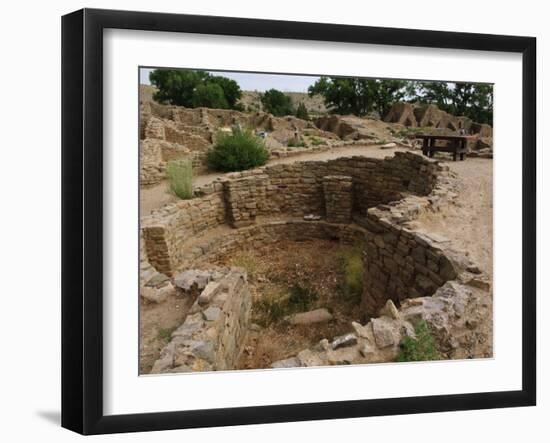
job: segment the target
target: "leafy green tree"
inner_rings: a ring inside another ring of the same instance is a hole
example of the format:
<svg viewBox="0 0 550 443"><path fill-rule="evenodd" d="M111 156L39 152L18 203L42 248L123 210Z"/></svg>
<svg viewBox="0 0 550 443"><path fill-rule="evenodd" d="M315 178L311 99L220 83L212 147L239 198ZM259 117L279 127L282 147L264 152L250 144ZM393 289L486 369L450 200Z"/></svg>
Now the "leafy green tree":
<svg viewBox="0 0 550 443"><path fill-rule="evenodd" d="M239 106L238 101L242 96L242 92L237 82L234 80L221 76L210 76L209 82L219 85L223 91L224 95L229 107L232 109L237 109Z"/></svg>
<svg viewBox="0 0 550 443"><path fill-rule="evenodd" d="M374 111L378 112L382 116L386 114L394 103L401 100L406 96L407 90L406 91L407 82L399 80L380 80L356 78L322 77L308 89L309 96L319 94L323 96L326 106L334 112L341 114L353 114L362 116Z"/></svg>
<svg viewBox="0 0 550 443"><path fill-rule="evenodd" d="M222 88L219 84L207 82L209 83L199 84L194 90L191 101L192 107L203 107L223 109L228 109L229 105Z"/></svg>
<svg viewBox="0 0 550 443"><path fill-rule="evenodd" d="M477 122L491 124L493 123L493 86L489 84L465 83L429 82L414 82L414 87L416 94L412 96L412 101L436 104L439 108L456 116L466 116Z"/></svg>
<svg viewBox="0 0 550 443"><path fill-rule="evenodd" d="M228 109L239 109L240 105L238 102L242 95L239 85L234 80L220 76L214 76L204 71L192 70L166 69L156 69L149 74L151 84L157 88L157 92L154 95L154 99L159 102L188 107L206 107Z"/></svg>
<svg viewBox="0 0 550 443"><path fill-rule="evenodd" d="M265 111L269 112L275 116L284 116L288 115L293 114L293 109L291 100L289 96L278 90L274 89L270 89L264 93L261 97L261 101Z"/></svg>
<svg viewBox="0 0 550 443"><path fill-rule="evenodd" d="M207 72L190 70L160 69L156 69L149 74L150 83L157 88L153 98L157 101L163 103L167 103L180 106L192 107L193 94L197 86L205 81L208 76Z"/></svg>
<svg viewBox="0 0 550 443"><path fill-rule="evenodd" d="M300 102L296 110L296 117L305 120L309 120L309 115L306 107L304 103L302 102Z"/></svg>

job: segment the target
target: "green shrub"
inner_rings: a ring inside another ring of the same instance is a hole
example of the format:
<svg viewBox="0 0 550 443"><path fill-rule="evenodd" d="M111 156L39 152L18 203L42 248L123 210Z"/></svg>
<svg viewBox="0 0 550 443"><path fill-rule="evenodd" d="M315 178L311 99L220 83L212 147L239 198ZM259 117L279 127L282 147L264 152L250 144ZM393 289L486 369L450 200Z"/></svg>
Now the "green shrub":
<svg viewBox="0 0 550 443"><path fill-rule="evenodd" d="M342 287L342 294L345 300L355 303L359 303L361 299L363 291L363 277L364 267L361 250L356 249L343 252L340 255L344 277Z"/></svg>
<svg viewBox="0 0 550 443"><path fill-rule="evenodd" d="M416 325L415 330L416 338L408 337L404 337L400 344L401 351L397 358L397 361L402 362L439 360L441 357L437 349L436 342L426 322L423 320Z"/></svg>
<svg viewBox="0 0 550 443"><path fill-rule="evenodd" d="M269 158L269 154L262 139L254 135L252 131L234 128L231 133L220 133L213 148L209 150L207 158L209 167L215 170L225 172L238 171L253 168L265 164Z"/></svg>
<svg viewBox="0 0 550 443"><path fill-rule="evenodd" d="M193 195L193 189L192 180L193 176L192 163L189 158L169 161L167 165L167 174L170 192L174 193L177 196L182 199L190 199Z"/></svg>

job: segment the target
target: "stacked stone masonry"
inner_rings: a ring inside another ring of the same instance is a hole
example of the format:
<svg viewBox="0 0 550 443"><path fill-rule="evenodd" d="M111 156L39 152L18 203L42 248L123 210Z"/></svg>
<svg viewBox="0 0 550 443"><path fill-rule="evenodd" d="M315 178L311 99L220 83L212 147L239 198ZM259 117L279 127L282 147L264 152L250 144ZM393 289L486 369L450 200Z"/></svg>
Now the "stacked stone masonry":
<svg viewBox="0 0 550 443"><path fill-rule="evenodd" d="M352 176L333 175L323 177L323 187L326 215L326 220L331 223L348 223L351 221L352 205Z"/></svg>
<svg viewBox="0 0 550 443"><path fill-rule="evenodd" d="M188 270L176 276L174 282L181 297L193 297L195 301L183 324L172 333L170 343L161 350L160 357L153 366L151 373L160 373L223 370L234 368L241 353L249 323L251 307L251 295L244 270L236 268L210 271Z"/></svg>
<svg viewBox="0 0 550 443"><path fill-rule="evenodd" d="M435 187L439 176L446 172L436 162L412 153L397 152L394 157L383 159L374 159L362 157L340 158L324 162L320 161L301 162L266 167L255 170L229 174L209 185L195 190L196 198L167 205L142 220L142 228L149 260L159 271L170 275L184 264L185 244L204 231L230 224L236 228L252 224L257 217L302 217L308 213L326 217L323 177L335 175L351 176L352 184L350 191L353 217L366 218L368 209L378 205L398 201L406 195L414 194L424 196L436 191Z"/></svg>

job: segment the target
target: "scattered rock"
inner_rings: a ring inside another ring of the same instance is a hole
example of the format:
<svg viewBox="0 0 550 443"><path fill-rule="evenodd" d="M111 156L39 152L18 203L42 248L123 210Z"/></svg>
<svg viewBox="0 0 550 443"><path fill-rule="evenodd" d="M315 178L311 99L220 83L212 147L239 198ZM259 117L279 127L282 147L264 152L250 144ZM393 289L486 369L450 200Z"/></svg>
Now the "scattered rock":
<svg viewBox="0 0 550 443"><path fill-rule="evenodd" d="M398 310L395 305L391 299L388 299L385 305L381 309L379 312L380 317L381 316L385 316L389 317L393 319L399 319L399 314Z"/></svg>
<svg viewBox="0 0 550 443"><path fill-rule="evenodd" d="M333 350L335 350L342 347L346 347L355 345L358 341L356 335L349 333L351 334L346 334L341 336L334 339L331 345Z"/></svg>
<svg viewBox="0 0 550 443"><path fill-rule="evenodd" d="M380 348L385 348L395 344L394 330L391 325L384 321L380 319L372 319L373 332L376 345Z"/></svg>
<svg viewBox="0 0 550 443"><path fill-rule="evenodd" d="M310 324L326 322L330 321L333 317L326 308L321 308L316 310L300 313L295 314L285 317L285 321L291 324L296 325L306 325Z"/></svg>
<svg viewBox="0 0 550 443"><path fill-rule="evenodd" d="M152 278L148 280L145 286L152 287L156 287L160 286L166 282L170 280L169 277L164 274L160 273L156 273Z"/></svg>
<svg viewBox="0 0 550 443"><path fill-rule="evenodd" d="M391 143L387 143L380 146L380 149L389 149L397 147L397 144L393 142L389 142Z"/></svg>
<svg viewBox="0 0 550 443"><path fill-rule="evenodd" d="M211 274L205 271L195 270L187 270L182 273L178 274L174 279L175 286L185 291L189 291L195 286L200 290L204 289L210 280L211 278Z"/></svg>
<svg viewBox="0 0 550 443"><path fill-rule="evenodd" d="M212 342L208 341L204 341L197 344L194 348L194 352L198 357L207 361L210 363L213 363L215 359L215 355L214 346Z"/></svg>
<svg viewBox="0 0 550 443"><path fill-rule="evenodd" d="M301 364L301 366L308 367L316 366L320 366L324 364L323 360L322 360L318 354L308 349L299 352L297 357Z"/></svg>
<svg viewBox="0 0 550 443"><path fill-rule="evenodd" d="M362 326L361 324L356 322L352 322L352 328L353 326L355 332L359 337L364 338L369 338L368 330L366 326Z"/></svg>
<svg viewBox="0 0 550 443"><path fill-rule="evenodd" d="M210 307L203 311L202 310L202 315L205 321L217 321L219 318L221 314L221 309L217 307Z"/></svg>
<svg viewBox="0 0 550 443"><path fill-rule="evenodd" d="M150 302L159 303L163 302L171 295L175 293L175 288L169 281L159 288L147 286L141 288L140 295L146 300Z"/></svg>
<svg viewBox="0 0 550 443"><path fill-rule="evenodd" d="M207 305L220 289L220 285L218 282L210 281L206 286L199 296L198 301L199 305Z"/></svg>

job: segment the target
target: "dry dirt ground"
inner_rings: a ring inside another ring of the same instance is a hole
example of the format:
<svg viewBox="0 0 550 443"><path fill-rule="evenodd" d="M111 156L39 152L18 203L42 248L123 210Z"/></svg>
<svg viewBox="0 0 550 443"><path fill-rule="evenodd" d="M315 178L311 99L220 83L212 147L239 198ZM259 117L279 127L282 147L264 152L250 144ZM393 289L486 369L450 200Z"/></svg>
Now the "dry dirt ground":
<svg viewBox="0 0 550 443"><path fill-rule="evenodd" d="M492 277L493 257L493 163L492 159L474 158L469 158L464 161L451 161L445 162L457 176L458 188L458 195L456 205L451 205L443 211L438 213L424 213L417 222L420 228L428 232L436 233L447 237L451 242L454 248L465 252L483 271Z"/></svg>
<svg viewBox="0 0 550 443"><path fill-rule="evenodd" d="M289 357L327 337L331 338L349 332L351 321L361 321L358 303L360 298L347 295L343 290L344 275L343 266L345 254L353 254L353 248L329 240L309 240L305 241L283 241L271 246L244 252L228 259L220 264L242 266L247 269L253 297L251 320L253 326L249 332L237 369L268 368L272 362ZM274 317L266 314L262 301L276 299L287 296L295 285L308 290L311 296L309 305L303 311L325 308L334 316L330 322L305 325L290 325L281 317Z"/></svg>
<svg viewBox="0 0 550 443"><path fill-rule="evenodd" d="M140 328L140 374L148 374L151 370L154 363L159 357L161 349L170 341L170 334L179 326L183 323L192 304L192 300L174 295L172 295L164 302L160 304L152 303L145 303L141 298L140 307L140 320L139 324Z"/></svg>

